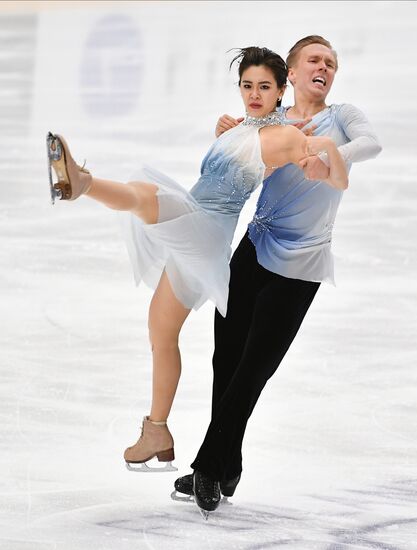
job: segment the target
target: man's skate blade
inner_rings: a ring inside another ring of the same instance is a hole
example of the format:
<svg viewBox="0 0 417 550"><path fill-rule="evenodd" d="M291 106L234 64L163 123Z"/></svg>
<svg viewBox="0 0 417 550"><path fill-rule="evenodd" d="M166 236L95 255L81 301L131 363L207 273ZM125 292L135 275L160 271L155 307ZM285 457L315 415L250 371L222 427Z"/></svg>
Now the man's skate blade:
<svg viewBox="0 0 417 550"><path fill-rule="evenodd" d="M130 471L142 473L172 472L178 471L178 468L174 467L171 462L167 462L164 467L157 467L149 466L145 463L132 463L126 462L126 468Z"/></svg>
<svg viewBox="0 0 417 550"><path fill-rule="evenodd" d="M182 502L193 503L194 501L194 497L191 495L186 495L182 493L180 493L175 490L171 493L171 499L175 501Z"/></svg>
<svg viewBox="0 0 417 550"><path fill-rule="evenodd" d="M174 490L170 495L172 500L179 502L193 503L196 501L195 500L193 495L187 495ZM228 500L228 497L222 497L219 504L221 506L225 506L223 505L230 506L234 504Z"/></svg>
<svg viewBox="0 0 417 550"><path fill-rule="evenodd" d="M207 521L209 518L210 512L203 509L199 507L200 514L201 514L203 518Z"/></svg>

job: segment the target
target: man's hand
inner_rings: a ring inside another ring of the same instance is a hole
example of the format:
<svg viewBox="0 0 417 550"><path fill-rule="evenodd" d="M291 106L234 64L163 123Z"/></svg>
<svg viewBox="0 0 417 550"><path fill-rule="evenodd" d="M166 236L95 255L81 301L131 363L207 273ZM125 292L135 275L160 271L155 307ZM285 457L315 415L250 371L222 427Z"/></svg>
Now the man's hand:
<svg viewBox="0 0 417 550"><path fill-rule="evenodd" d="M306 136L312 136L314 131L317 127L316 125L312 125L311 127L307 128L304 127L313 119L310 117L305 119L304 119L291 125L302 131Z"/></svg>
<svg viewBox="0 0 417 550"><path fill-rule="evenodd" d="M218 137L226 131L230 130L231 129L241 123L244 119L245 118L241 117L236 119L226 114L219 118L219 119L216 126L215 132L215 136Z"/></svg>
<svg viewBox="0 0 417 550"><path fill-rule="evenodd" d="M328 167L322 162L318 156L310 156L303 159L299 162L299 166L303 171L306 179L313 180L325 180L329 177L330 171Z"/></svg>

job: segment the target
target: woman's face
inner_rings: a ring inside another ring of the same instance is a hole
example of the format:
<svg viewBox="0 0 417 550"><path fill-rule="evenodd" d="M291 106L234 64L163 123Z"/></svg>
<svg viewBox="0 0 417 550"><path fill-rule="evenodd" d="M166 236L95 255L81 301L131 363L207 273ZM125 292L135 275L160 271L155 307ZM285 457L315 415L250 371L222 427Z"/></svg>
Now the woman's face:
<svg viewBox="0 0 417 550"><path fill-rule="evenodd" d="M285 87L279 89L272 71L264 65L252 65L245 70L242 75L240 85L240 90L247 114L250 116L261 117L268 114L276 109L278 99L282 97Z"/></svg>

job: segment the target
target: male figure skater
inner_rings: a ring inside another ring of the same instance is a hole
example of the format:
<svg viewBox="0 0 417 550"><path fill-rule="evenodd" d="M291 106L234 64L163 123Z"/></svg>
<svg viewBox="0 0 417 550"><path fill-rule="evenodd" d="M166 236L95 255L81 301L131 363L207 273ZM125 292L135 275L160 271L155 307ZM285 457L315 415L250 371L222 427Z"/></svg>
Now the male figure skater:
<svg viewBox="0 0 417 550"><path fill-rule="evenodd" d="M227 317L223 318L216 310L215 317L215 346L213 361L212 417L204 440L191 466L195 473L176 479L175 487L178 492L194 495L196 502L205 514L217 508L221 495L232 496L239 481L242 470L241 448L247 422L266 382L275 372L292 342L322 281L333 282L333 261L330 249L332 229L342 192L322 182L329 175L325 157L320 155L302 160L300 167L290 164L276 170L265 180L254 217L232 258ZM317 126L313 134L330 136L336 143L349 168L352 162L362 161L375 157L381 150L378 140L363 113L350 104L327 106L325 100L331 88L338 66L337 55L328 41L315 35L300 39L291 49L287 58L288 78L294 88L295 102L293 106L281 109L289 123L312 117L311 124ZM239 123L226 115L219 119L216 131L217 136Z"/></svg>

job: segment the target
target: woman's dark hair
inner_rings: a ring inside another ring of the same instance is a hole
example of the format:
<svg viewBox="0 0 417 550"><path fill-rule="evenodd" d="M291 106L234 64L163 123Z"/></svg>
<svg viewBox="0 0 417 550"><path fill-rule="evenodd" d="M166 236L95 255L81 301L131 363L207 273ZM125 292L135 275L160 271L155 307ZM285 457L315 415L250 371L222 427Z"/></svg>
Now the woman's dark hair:
<svg viewBox="0 0 417 550"><path fill-rule="evenodd" d="M230 64L229 70L236 61L238 63L239 85L240 86L242 75L245 70L254 65L257 66L263 65L272 71L278 87L281 88L286 85L288 72L287 66L284 60L277 54L267 48L262 48L254 46L238 49L239 53L233 59ZM281 101L277 101L277 106L280 106Z"/></svg>

